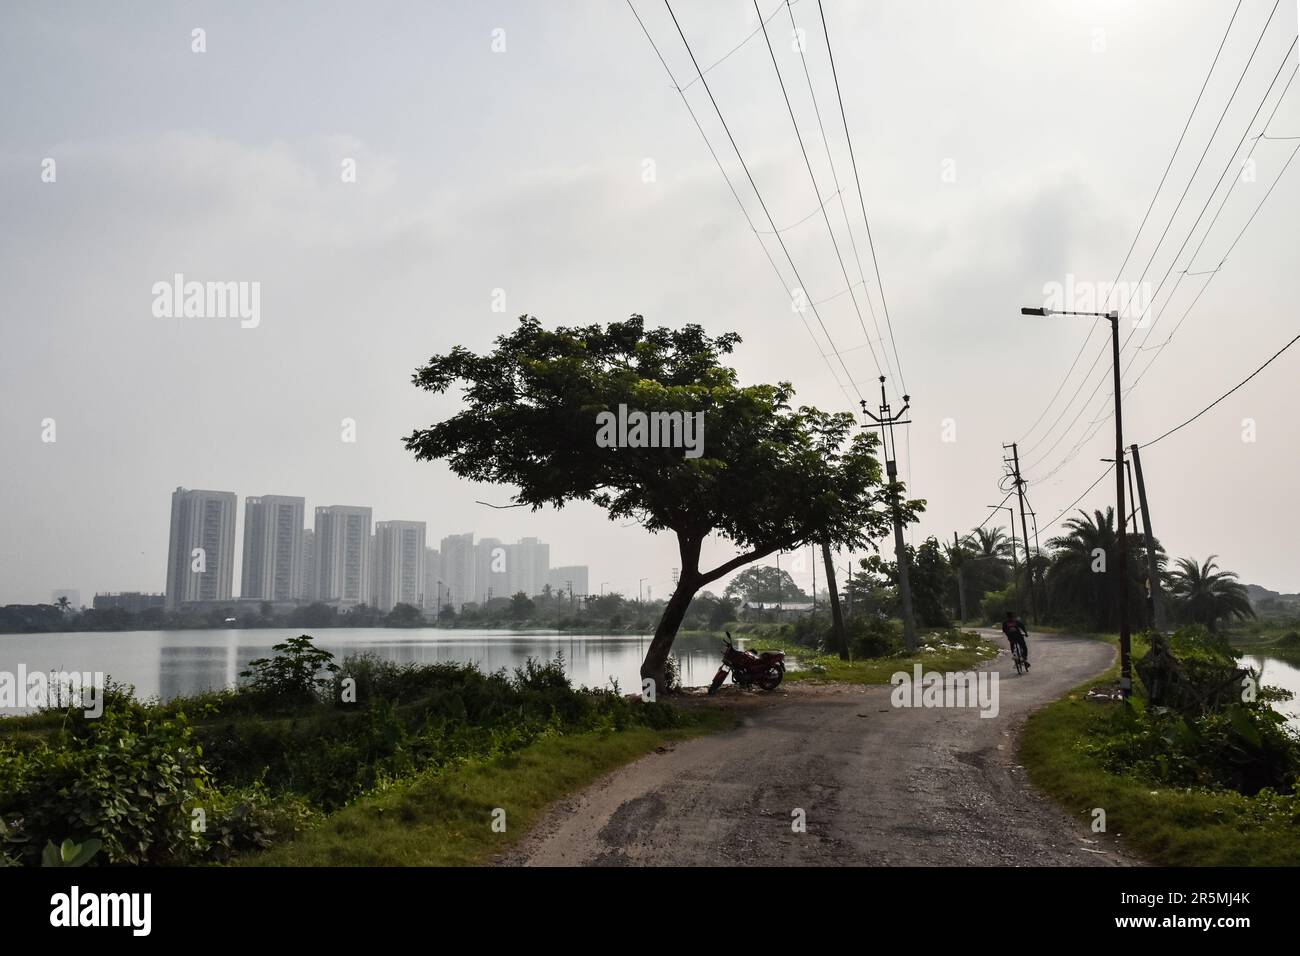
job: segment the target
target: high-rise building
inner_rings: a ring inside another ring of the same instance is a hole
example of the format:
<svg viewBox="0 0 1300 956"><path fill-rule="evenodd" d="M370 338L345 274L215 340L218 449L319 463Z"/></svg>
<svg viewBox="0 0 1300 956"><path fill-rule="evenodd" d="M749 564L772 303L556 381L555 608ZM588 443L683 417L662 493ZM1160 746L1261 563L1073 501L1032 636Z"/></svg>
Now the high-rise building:
<svg viewBox="0 0 1300 956"><path fill-rule="evenodd" d="M424 522L406 521L385 521L376 523L376 565L378 569L378 584L373 604L385 614L400 602L420 608L424 600L426 548L425 544L426 526Z"/></svg>
<svg viewBox="0 0 1300 956"><path fill-rule="evenodd" d="M305 500L301 497L268 495L257 497L246 497L243 537L243 558L241 574L241 598L271 601L291 601L301 597L302 558L303 546L302 540Z"/></svg>
<svg viewBox="0 0 1300 956"><path fill-rule="evenodd" d="M229 600L232 596L237 498L233 492L194 490L178 487L172 497L166 586L167 608L174 609L187 601L203 600L214 601Z"/></svg>
<svg viewBox="0 0 1300 956"><path fill-rule="evenodd" d="M582 596L589 594L589 566L562 566L550 569L547 580L555 592L563 591L568 598L571 589L573 595Z"/></svg>
<svg viewBox="0 0 1300 956"><path fill-rule="evenodd" d="M302 536L301 581L299 589L299 595L302 600L310 602L315 600L315 588L316 584L315 567L315 537L313 529L303 529Z"/></svg>
<svg viewBox="0 0 1300 956"><path fill-rule="evenodd" d="M507 598L511 596L509 574L510 560L509 547L497 538L485 538L479 540L476 546L476 600L483 602L498 598Z"/></svg>
<svg viewBox="0 0 1300 956"><path fill-rule="evenodd" d="M443 586L441 576L441 564L440 553L436 548L426 547L425 552L425 575L423 608L427 610L440 610L443 594Z"/></svg>
<svg viewBox="0 0 1300 956"><path fill-rule="evenodd" d="M549 545L534 537L527 537L519 540L516 544L508 546L508 590L510 596L520 592L531 597L541 593L543 586L548 582L549 566Z"/></svg>
<svg viewBox="0 0 1300 956"><path fill-rule="evenodd" d="M315 510L314 544L315 556L315 600L352 605L368 602L371 574L370 567L371 507L337 506L319 506Z"/></svg>
<svg viewBox="0 0 1300 956"><path fill-rule="evenodd" d="M476 572L476 551L474 545L474 534L470 533L447 536L441 540L440 546L445 602L458 609L467 603L477 601Z"/></svg>

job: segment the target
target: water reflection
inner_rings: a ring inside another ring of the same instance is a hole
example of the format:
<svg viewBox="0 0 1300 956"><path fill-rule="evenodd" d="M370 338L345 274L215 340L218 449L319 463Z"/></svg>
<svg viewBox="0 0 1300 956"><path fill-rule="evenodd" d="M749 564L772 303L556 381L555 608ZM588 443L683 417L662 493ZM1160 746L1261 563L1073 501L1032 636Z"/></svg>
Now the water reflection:
<svg viewBox="0 0 1300 956"><path fill-rule="evenodd" d="M70 669L105 672L115 681L132 684L139 698L158 696L165 699L233 686L253 659L271 655L271 645L301 633L296 629L232 630L216 630L0 635L0 669L15 672L21 662L29 670ZM412 630L335 628L315 633L316 643L340 659L353 655L368 654L399 663L474 663L487 672L522 667L527 659L548 660L562 653L566 674L575 685L597 688L612 686L614 680L625 694L640 688L639 669L650 639L648 635L573 635L539 632ZM720 661L720 643L712 638L690 635L677 638L673 655L679 659L681 683L700 687L710 681Z"/></svg>

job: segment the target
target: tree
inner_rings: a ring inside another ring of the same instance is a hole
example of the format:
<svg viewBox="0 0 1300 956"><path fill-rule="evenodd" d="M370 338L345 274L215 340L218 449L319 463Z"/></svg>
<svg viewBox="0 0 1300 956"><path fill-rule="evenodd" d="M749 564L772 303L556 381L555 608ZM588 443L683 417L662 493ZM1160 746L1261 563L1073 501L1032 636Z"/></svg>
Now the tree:
<svg viewBox="0 0 1300 956"><path fill-rule="evenodd" d="M388 614L385 619L385 625L392 627L416 627L424 622L420 610L410 603L398 602Z"/></svg>
<svg viewBox="0 0 1300 956"><path fill-rule="evenodd" d="M1235 572L1217 571L1216 555L1211 555L1202 565L1194 559L1181 558L1176 561L1177 569L1168 574L1175 612L1187 620L1204 625L1213 635L1221 621L1242 620L1256 616L1247 596L1246 587L1239 583Z"/></svg>
<svg viewBox="0 0 1300 956"><path fill-rule="evenodd" d="M909 565L909 583L912 591L913 609L918 623L928 627L947 627L951 621L946 607L953 574L939 542L931 536L917 549L905 544ZM888 585L886 609L890 614L901 614L901 601L899 597L897 563L877 555L871 555L860 563L869 576Z"/></svg>
<svg viewBox="0 0 1300 956"><path fill-rule="evenodd" d="M1119 538L1116 532L1113 507L1094 512L1092 517L1080 509L1079 516L1064 522L1068 533L1049 540L1048 547L1053 551L1046 581L1052 604L1067 616L1086 621L1098 630L1111 630L1118 626L1121 582L1116 572ZM1141 536L1125 532L1128 575L1129 621L1145 620L1145 543ZM1163 553L1156 542L1157 566L1163 561Z"/></svg>
<svg viewBox="0 0 1300 956"><path fill-rule="evenodd" d="M724 591L724 598L740 598L750 603L801 602L811 602L810 596L799 587L787 571L770 566L749 567L733 578Z"/></svg>
<svg viewBox="0 0 1300 956"><path fill-rule="evenodd" d="M513 619L517 620L530 618L535 610L535 603L525 592L521 591L514 594L510 600L510 611Z"/></svg>
<svg viewBox="0 0 1300 956"><path fill-rule="evenodd" d="M882 486L875 435L858 429L852 413L830 414L808 407L791 408L791 384L740 386L735 370L719 361L741 341L734 332L710 338L700 326L647 329L640 315L626 321L548 331L533 317L523 316L514 332L496 338L494 351L480 356L460 346L417 369L413 384L437 395L463 382L464 408L452 417L406 436L406 447L420 460L446 459L453 473L470 480L515 485L514 503L536 509L584 500L604 509L612 520L635 520L652 533L671 530L677 538L681 561L678 583L661 616L641 667L642 676L665 688L665 663L693 594L709 584L771 554L826 539L833 545L860 547L889 530L889 490ZM645 430L628 430L609 448L608 415L629 410L680 423L676 433L662 426L672 447L647 447ZM740 553L712 569L700 567L701 545L711 533L731 541ZM924 502L899 502L905 521L912 521Z"/></svg>

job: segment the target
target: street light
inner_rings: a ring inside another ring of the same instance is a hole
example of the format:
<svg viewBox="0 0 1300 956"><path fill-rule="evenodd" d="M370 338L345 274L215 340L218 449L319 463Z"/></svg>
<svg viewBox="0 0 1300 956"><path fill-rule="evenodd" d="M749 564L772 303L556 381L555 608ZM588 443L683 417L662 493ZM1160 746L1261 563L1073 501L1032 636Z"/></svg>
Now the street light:
<svg viewBox="0 0 1300 956"><path fill-rule="evenodd" d="M1115 428L1115 456L1117 547L1117 571L1120 581L1120 604L1119 609L1121 673L1121 693L1126 702L1131 695L1132 687L1131 637L1128 616L1128 593L1124 451L1122 421L1120 353L1118 311L1098 312L1057 311L1040 307L1020 309L1023 315L1041 316L1064 315L1107 319L1111 324Z"/></svg>

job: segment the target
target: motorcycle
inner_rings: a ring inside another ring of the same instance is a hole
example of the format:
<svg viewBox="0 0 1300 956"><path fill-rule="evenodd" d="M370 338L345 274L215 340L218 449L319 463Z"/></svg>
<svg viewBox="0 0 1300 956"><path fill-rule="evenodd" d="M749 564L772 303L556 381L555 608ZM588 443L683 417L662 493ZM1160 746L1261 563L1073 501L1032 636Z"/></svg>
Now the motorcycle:
<svg viewBox="0 0 1300 956"><path fill-rule="evenodd" d="M742 687L758 686L769 691L776 689L782 681L785 672L783 651L755 653L734 647L730 633L726 632L723 653L723 661L708 690L709 695L715 694L730 673L734 683Z"/></svg>

